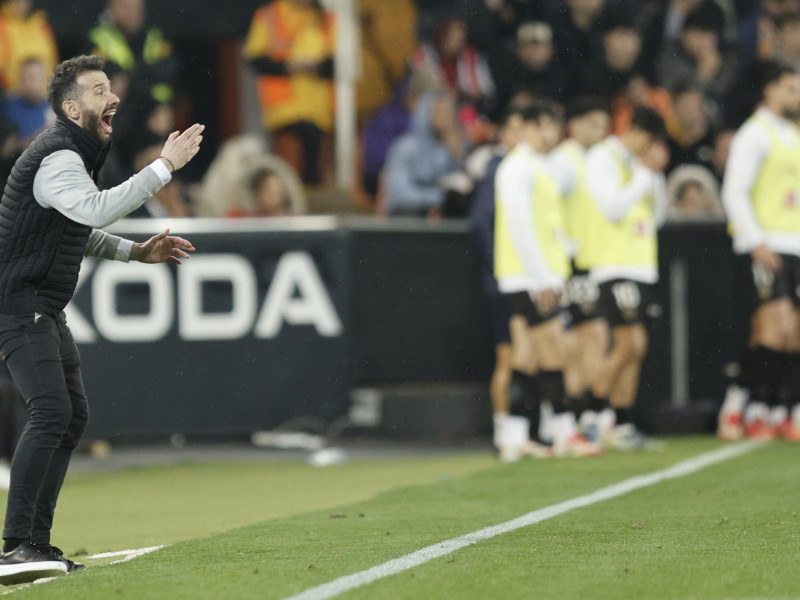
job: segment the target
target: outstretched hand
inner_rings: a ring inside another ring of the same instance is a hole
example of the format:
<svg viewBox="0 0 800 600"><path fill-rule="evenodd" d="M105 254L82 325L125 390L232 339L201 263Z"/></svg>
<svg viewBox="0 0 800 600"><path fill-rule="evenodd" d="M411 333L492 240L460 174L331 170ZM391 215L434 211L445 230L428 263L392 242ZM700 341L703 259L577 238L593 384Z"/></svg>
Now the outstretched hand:
<svg viewBox="0 0 800 600"><path fill-rule="evenodd" d="M200 124L194 124L182 133L176 131L170 134L161 152L161 158L166 159L169 164L166 164L171 171L176 171L184 166L199 152L202 136L205 126Z"/></svg>
<svg viewBox="0 0 800 600"><path fill-rule="evenodd" d="M169 228L163 232L150 238L146 242L134 244L131 252L130 259L145 263L155 263L170 262L176 264L181 264L181 258L187 259L191 256L187 253L195 250L194 246L187 240L176 236L169 236Z"/></svg>

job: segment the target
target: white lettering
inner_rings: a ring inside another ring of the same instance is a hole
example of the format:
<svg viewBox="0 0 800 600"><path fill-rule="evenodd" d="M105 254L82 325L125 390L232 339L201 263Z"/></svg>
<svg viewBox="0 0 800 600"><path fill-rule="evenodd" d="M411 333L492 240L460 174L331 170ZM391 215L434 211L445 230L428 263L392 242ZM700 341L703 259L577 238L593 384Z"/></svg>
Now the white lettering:
<svg viewBox="0 0 800 600"><path fill-rule="evenodd" d="M283 255L278 264L269 290L254 330L255 336L259 338L272 338L278 335L284 321L291 325L314 325L321 336L332 337L340 335L343 328L322 280L310 255L304 252L290 252ZM299 297L294 297L295 289L299 292Z"/></svg>
<svg viewBox="0 0 800 600"><path fill-rule="evenodd" d="M189 340L210 339L232 339L241 338L249 332L255 316L257 291L255 277L250 263L241 256L233 254L220 254L194 258L181 266L178 270L179 312L179 329L181 338ZM229 281L232 286L233 305L230 312L218 313L204 313L202 303L203 295L202 284L207 281Z"/></svg>
<svg viewBox="0 0 800 600"><path fill-rule="evenodd" d="M135 263L123 264L109 261L103 263L96 269L92 288L94 322L99 332L106 338L113 341L140 342L159 340L164 337L172 326L174 310L174 291L169 270L163 263L155 265ZM149 313L138 315L119 315L116 304L116 289L118 285L128 283L143 283L149 287Z"/></svg>

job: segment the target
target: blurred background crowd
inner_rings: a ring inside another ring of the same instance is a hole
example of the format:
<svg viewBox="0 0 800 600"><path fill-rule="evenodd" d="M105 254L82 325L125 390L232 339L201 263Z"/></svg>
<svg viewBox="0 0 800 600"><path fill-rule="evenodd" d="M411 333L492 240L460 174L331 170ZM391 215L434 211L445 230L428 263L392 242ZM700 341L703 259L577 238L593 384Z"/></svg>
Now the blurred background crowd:
<svg viewBox="0 0 800 600"><path fill-rule="evenodd" d="M793 0L383 0L348 2L356 16L353 29L338 28L343 1L275 0L266 3L229 1L179 16L144 0L89 2L75 11L84 27L76 29L59 4L45 0L4 0L0 5L1 162L4 174L34 136L54 120L46 101L47 78L57 61L82 52L103 55L115 91L123 100L114 124L114 149L102 177L104 187L118 184L155 157L169 132L200 120L209 126L204 157L142 208L138 216L281 216L329 211L455 217L467 216L475 182L480 179L496 139L497 124L507 106L543 95L564 104L579 96L600 96L612 106L612 133L624 131L637 104L654 108L666 119L672 160L667 170L673 218L722 218L718 192L732 133L753 110L752 76L761 59L778 59L800 70L800 2ZM335 175L337 110L352 110L355 129L345 189ZM353 71L353 103L336 105L337 72ZM351 54L341 54L343 32L356 47Z"/></svg>

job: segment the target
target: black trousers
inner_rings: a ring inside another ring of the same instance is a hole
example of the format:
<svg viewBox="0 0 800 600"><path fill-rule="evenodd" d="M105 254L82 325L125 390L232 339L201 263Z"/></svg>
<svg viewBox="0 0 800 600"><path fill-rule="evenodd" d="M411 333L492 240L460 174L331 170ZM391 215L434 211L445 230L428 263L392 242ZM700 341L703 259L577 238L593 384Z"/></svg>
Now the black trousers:
<svg viewBox="0 0 800 600"><path fill-rule="evenodd" d="M23 424L24 403L19 391L8 372L4 362L0 359L0 460L11 461Z"/></svg>
<svg viewBox="0 0 800 600"><path fill-rule="evenodd" d="M88 404L81 376L79 354L62 312L56 318L44 315L0 315L0 353L27 405L29 417L14 454L3 538L19 538L42 544L49 544L55 506L67 471L70 458L84 431L88 420Z"/></svg>

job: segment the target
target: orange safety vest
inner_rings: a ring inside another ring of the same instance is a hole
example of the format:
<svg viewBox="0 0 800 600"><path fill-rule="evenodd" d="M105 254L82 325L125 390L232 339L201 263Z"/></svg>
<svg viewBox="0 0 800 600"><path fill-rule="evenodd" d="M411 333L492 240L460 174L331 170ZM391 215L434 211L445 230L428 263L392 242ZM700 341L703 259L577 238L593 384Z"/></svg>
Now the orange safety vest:
<svg viewBox="0 0 800 600"><path fill-rule="evenodd" d="M258 10L253 18L265 21L274 38L270 40L271 51L269 57L276 61L286 61L289 57L296 33L292 30L285 15L281 13L282 6L280 2L274 2ZM259 98L261 106L266 108L287 102L292 96L290 76L277 75L260 75L257 82ZM333 43L334 25L333 15L325 13L320 26L324 41L329 45Z"/></svg>

